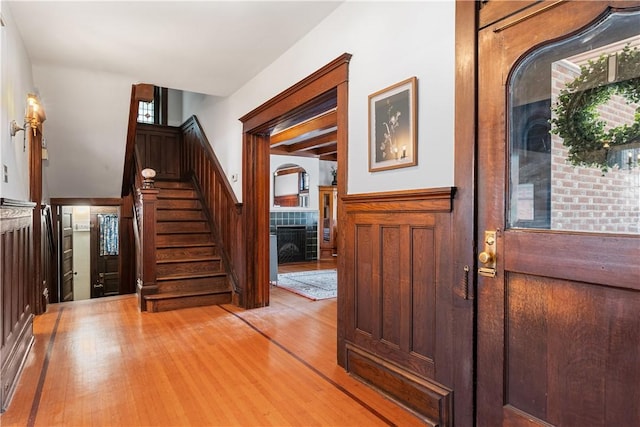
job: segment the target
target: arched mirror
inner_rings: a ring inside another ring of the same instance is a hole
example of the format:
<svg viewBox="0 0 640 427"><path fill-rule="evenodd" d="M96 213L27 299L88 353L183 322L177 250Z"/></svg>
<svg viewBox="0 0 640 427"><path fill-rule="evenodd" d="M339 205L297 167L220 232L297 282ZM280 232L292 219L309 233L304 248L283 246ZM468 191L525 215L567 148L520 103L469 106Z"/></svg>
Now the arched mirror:
<svg viewBox="0 0 640 427"><path fill-rule="evenodd" d="M284 164L277 168L274 174L274 180L273 191L274 195L273 200L274 207L309 207L309 176L305 169L296 164Z"/></svg>

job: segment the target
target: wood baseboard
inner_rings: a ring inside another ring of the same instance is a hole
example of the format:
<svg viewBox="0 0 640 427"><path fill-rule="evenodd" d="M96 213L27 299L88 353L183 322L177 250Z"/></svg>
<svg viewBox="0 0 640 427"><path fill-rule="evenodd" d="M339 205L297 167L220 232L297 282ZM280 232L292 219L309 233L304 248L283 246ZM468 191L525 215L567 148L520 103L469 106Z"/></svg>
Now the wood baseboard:
<svg viewBox="0 0 640 427"><path fill-rule="evenodd" d="M347 372L382 392L424 419L427 425L441 427L452 426L452 395L451 391L437 384L420 377L396 365L382 359L366 351L351 344L347 344Z"/></svg>

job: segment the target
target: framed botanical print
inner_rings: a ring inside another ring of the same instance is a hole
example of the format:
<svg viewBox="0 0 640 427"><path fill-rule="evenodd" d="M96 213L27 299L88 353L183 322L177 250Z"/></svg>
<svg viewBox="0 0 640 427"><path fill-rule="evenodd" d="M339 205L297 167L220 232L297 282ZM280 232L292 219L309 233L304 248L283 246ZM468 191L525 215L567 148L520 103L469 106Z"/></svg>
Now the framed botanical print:
<svg viewBox="0 0 640 427"><path fill-rule="evenodd" d="M369 100L369 171L373 172L417 165L417 77L412 77L370 95Z"/></svg>

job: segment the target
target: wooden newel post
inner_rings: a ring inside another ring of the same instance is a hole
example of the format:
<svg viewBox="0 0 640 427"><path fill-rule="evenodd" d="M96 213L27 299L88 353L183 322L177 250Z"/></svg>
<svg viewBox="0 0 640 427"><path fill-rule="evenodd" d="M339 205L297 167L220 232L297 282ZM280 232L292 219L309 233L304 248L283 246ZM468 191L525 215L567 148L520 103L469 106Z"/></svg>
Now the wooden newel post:
<svg viewBox="0 0 640 427"><path fill-rule="evenodd" d="M140 248L142 252L140 258L141 264L141 277L137 286L140 306L141 311L146 311L145 295L157 293L156 276L156 215L158 190L154 188L154 184L155 171L146 168L142 173L144 179L143 188L137 190L141 208L140 221Z"/></svg>

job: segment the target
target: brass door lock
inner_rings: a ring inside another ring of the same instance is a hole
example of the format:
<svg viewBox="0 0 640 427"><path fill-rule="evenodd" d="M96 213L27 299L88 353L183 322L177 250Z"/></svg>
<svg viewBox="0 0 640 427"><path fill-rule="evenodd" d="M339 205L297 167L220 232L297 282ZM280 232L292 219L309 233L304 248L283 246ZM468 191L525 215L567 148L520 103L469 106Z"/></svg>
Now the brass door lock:
<svg viewBox="0 0 640 427"><path fill-rule="evenodd" d="M496 273L496 245L497 231L485 231L484 249L478 256L479 262L484 265L478 269L478 274L485 277L495 277Z"/></svg>

